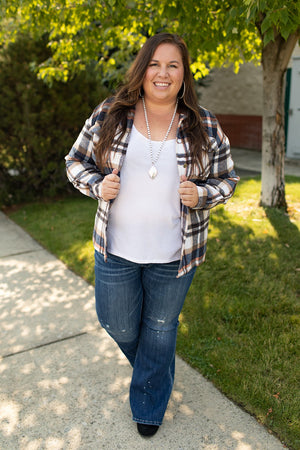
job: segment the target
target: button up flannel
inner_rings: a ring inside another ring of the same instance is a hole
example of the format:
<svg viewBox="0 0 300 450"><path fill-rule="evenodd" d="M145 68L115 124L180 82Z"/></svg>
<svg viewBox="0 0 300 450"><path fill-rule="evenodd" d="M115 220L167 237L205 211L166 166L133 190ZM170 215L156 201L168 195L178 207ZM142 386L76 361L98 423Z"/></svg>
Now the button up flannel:
<svg viewBox="0 0 300 450"><path fill-rule="evenodd" d="M199 202L194 209L181 204L181 227L182 241L181 256L177 278L187 273L192 267L197 266L204 262L206 251L210 209L221 203L226 203L233 194L239 178L235 173L228 139L222 130L215 116L204 108L199 106L199 112L210 142L210 148L203 152L203 170L199 167L192 167L187 137L183 126L184 114L180 114L176 138L176 151L179 176L184 175L198 186ZM121 171L129 141L134 119L135 109L130 110L127 115L127 129L120 143L114 142L105 167L102 172L97 168L94 148L99 139L101 131L101 126L114 98L109 98L96 107L91 116L87 119L81 132L69 153L65 158L68 178L75 187L84 194L98 200L98 206L96 214L93 235L93 241L95 249L102 253L106 260L106 232L111 201L106 202L101 197L101 184L104 177L115 169Z"/></svg>

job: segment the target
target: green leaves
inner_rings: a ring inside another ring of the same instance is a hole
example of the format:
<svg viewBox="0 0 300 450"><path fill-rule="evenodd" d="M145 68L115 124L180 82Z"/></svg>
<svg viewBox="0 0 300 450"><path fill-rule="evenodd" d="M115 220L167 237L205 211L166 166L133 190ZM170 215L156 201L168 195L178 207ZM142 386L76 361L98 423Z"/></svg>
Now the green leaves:
<svg viewBox="0 0 300 450"><path fill-rule="evenodd" d="M92 62L102 68L106 74L105 80L114 85L122 77L132 58L145 38L159 31L164 30L181 34L187 42L193 61L192 69L197 78L205 75L209 67L234 64L236 70L242 61L256 61L260 59L262 45L267 45L279 33L286 40L291 33L299 31L300 15L300 4L299 0L271 0L186 0L182 3L177 0L110 0L42 0L11 0L1 3L0 12L3 19L0 32L0 44L5 45L14 40L18 30L28 33L36 38L48 34L52 55L39 67L40 78L50 81L54 79L67 80L81 71Z"/></svg>
<svg viewBox="0 0 300 450"><path fill-rule="evenodd" d="M289 35L295 32L300 32L300 2L297 0L288 0L283 3L282 0L243 0L247 8L247 22L249 23L254 22L258 28L263 38L263 45L266 45L275 38L275 33L281 35L286 40L288 39Z"/></svg>

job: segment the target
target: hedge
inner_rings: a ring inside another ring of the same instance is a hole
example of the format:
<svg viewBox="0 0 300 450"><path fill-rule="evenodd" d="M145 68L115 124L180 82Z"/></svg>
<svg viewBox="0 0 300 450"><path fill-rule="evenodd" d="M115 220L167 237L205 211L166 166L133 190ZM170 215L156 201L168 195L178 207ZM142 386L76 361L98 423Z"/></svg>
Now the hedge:
<svg viewBox="0 0 300 450"><path fill-rule="evenodd" d="M72 190L66 178L65 172L64 159L86 120L92 110L108 93L107 89L102 86L99 81L100 76L91 70L76 77L68 83L62 83L56 82L50 87L37 78L33 68L48 57L47 40L37 42L25 36L20 36L17 41L6 48L0 49L0 156L0 207L47 197L53 197Z"/></svg>

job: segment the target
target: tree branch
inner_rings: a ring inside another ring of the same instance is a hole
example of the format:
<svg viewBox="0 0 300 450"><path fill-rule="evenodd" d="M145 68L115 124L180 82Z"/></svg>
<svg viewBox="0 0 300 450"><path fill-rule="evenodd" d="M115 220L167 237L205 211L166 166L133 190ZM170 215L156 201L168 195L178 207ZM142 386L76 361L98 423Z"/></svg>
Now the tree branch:
<svg viewBox="0 0 300 450"><path fill-rule="evenodd" d="M284 71L286 70L288 65L294 49L300 36L300 29L298 29L295 33L291 34L286 41L284 40L282 44L280 54L282 58L280 62L280 68L283 72Z"/></svg>

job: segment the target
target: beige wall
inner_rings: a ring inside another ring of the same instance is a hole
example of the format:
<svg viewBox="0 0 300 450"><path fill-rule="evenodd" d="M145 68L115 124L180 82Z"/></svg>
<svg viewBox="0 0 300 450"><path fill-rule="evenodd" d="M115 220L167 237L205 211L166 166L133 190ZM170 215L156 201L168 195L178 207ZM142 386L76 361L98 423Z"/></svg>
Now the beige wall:
<svg viewBox="0 0 300 450"><path fill-rule="evenodd" d="M238 74L235 74L232 69L226 68L216 69L212 71L207 80L206 87L198 87L199 99L200 104L215 114L218 118L223 129L231 141L231 145L240 148L244 148L261 150L262 130L263 95L262 82L262 67L248 63L241 66ZM290 62L290 68L294 57L299 58L300 54L300 48L297 44Z"/></svg>
<svg viewBox="0 0 300 450"><path fill-rule="evenodd" d="M201 105L216 114L254 115L262 115L262 69L250 63L242 65L238 74L235 74L231 68L227 69L223 68L213 70L209 77L211 81L208 86L199 88L199 101Z"/></svg>
<svg viewBox="0 0 300 450"><path fill-rule="evenodd" d="M231 68L226 68L216 69L212 71L209 77L211 81L208 86L198 88L200 104L216 114L252 115L262 115L263 102L262 77L262 70L261 66L255 66L249 62L241 66L238 74L235 74ZM300 57L300 47L298 43L292 56ZM292 57L289 66L291 68Z"/></svg>
<svg viewBox="0 0 300 450"><path fill-rule="evenodd" d="M292 58L295 57L299 58L300 56L300 47L298 43L297 44L293 53L292 57L290 61L289 66L290 68L292 65Z"/></svg>

